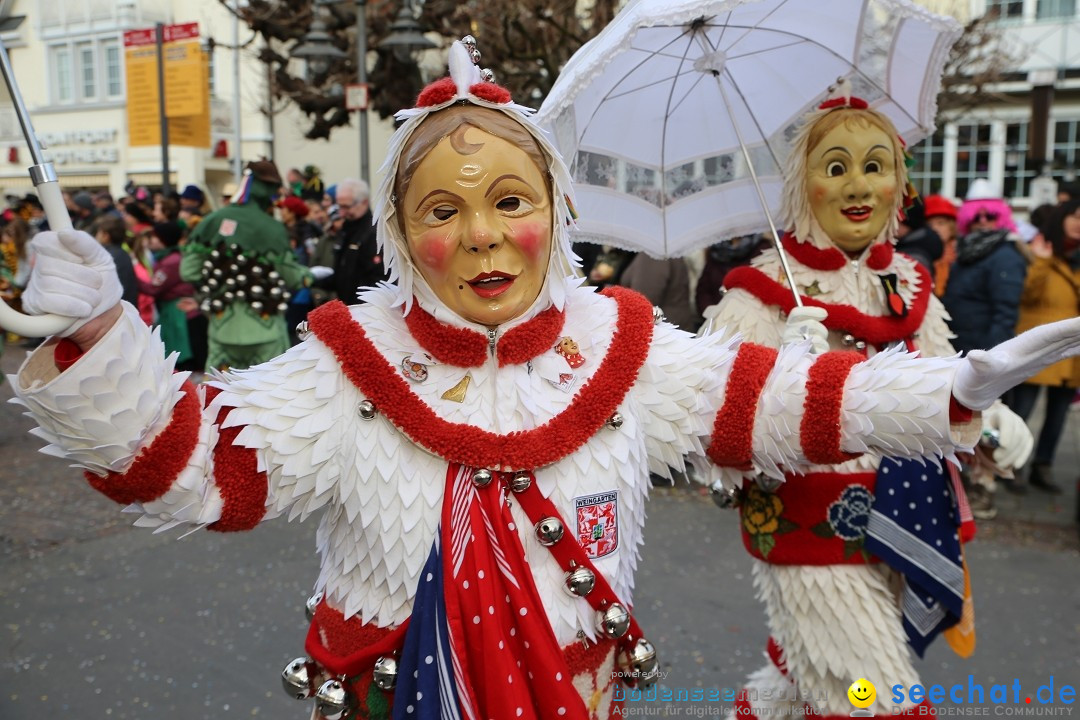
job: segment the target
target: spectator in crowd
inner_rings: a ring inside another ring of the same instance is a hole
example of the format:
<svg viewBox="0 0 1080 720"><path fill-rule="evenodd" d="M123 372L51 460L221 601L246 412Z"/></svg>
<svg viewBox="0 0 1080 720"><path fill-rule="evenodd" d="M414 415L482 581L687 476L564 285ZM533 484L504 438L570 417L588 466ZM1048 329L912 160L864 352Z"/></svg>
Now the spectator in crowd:
<svg viewBox="0 0 1080 720"><path fill-rule="evenodd" d="M651 257L644 253L638 253L628 264L622 275L621 285L641 293L655 306L660 307L668 321L686 331L693 332L699 324L697 315L691 306L689 287L689 272L686 262L681 258L672 258L660 260Z"/></svg>
<svg viewBox="0 0 1080 720"><path fill-rule="evenodd" d="M112 213L107 213L100 217L95 225L95 237L108 252L116 267L118 276L123 290L122 299L137 307L139 300L139 286L131 257L125 247L127 240L127 228L122 218Z"/></svg>
<svg viewBox="0 0 1080 720"><path fill-rule="evenodd" d="M1077 316L1080 312L1080 198L1068 200L1057 209L1045 225L1044 235L1036 236L1029 246L1031 260L1023 287L1016 331L1021 332L1039 325ZM1062 492L1061 488L1052 478L1053 462L1072 400L1080 383L1080 362L1070 359L1052 365L1013 389L1009 399L1011 408L1025 420L1029 417L1040 394L1046 389L1045 414L1028 480L1033 487L1055 494ZM1013 483L1010 488L1020 490L1023 486Z"/></svg>
<svg viewBox="0 0 1080 720"><path fill-rule="evenodd" d="M112 216L117 218L121 218L121 212L115 205L114 198L108 190L101 190L93 195L93 201L95 208L96 218L100 219L106 216Z"/></svg>
<svg viewBox="0 0 1080 720"><path fill-rule="evenodd" d="M154 224L149 246L154 255L155 262L153 276L149 283L140 283L140 290L154 298L157 311L157 324L160 328L161 338L167 353L178 353L177 368L185 370L197 370L192 366L193 354L188 329L188 312L184 308L190 305L181 301L194 297L194 287L180 277L181 258L180 247L183 231L178 222L168 221Z"/></svg>
<svg viewBox="0 0 1080 720"><path fill-rule="evenodd" d="M919 198L915 198L912 205L904 210L896 232L897 241L895 246L896 251L906 254L924 267L933 276L934 264L942 255L944 249L942 239L927 223L923 204Z"/></svg>
<svg viewBox="0 0 1080 720"><path fill-rule="evenodd" d="M152 217L155 224L178 220L180 212L180 204L176 197L168 197L158 194L155 198Z"/></svg>
<svg viewBox="0 0 1080 720"><path fill-rule="evenodd" d="M187 185L179 196L179 201L180 211L199 216L203 215L203 207L205 203L205 194L197 185Z"/></svg>
<svg viewBox="0 0 1080 720"><path fill-rule="evenodd" d="M924 212L927 226L937 233L942 242L942 255L933 263L934 292L939 298L943 296L947 285L949 270L956 257L957 223L957 210L954 204L941 195L931 195L926 197L924 205Z"/></svg>
<svg viewBox="0 0 1080 720"><path fill-rule="evenodd" d="M722 299L724 278L730 270L748 264L771 244L767 236L758 234L736 237L710 246L706 252L705 263L697 285L695 298L697 313L704 314L706 308L716 305Z"/></svg>
<svg viewBox="0 0 1080 720"><path fill-rule="evenodd" d="M17 217L10 220L0 232L0 286L0 302L6 302L17 310L21 309L20 297L29 282L33 263L29 238L29 228L25 221ZM8 342L18 341L18 335L8 332Z"/></svg>
<svg viewBox="0 0 1080 720"><path fill-rule="evenodd" d="M1020 240L1008 205L1001 197L1001 193L985 180L975 180L968 196L958 214L957 228L960 236L957 245L957 258L950 271L943 301L951 317L950 329L956 335L952 345L961 352L992 347L1014 336L1027 263L1016 243Z"/></svg>
<svg viewBox="0 0 1080 720"><path fill-rule="evenodd" d="M956 259L949 272L943 302L950 316L950 328L955 335L952 343L955 349L965 353L975 349L987 349L1014 336L1027 263L1020 247L1022 243L1008 205L1001 197L1001 192L983 178L974 182L958 214L957 229L960 237L956 246ZM965 468L972 510L976 517L990 519L997 515L995 475L1005 477L1010 473L975 462Z"/></svg>
<svg viewBox="0 0 1080 720"><path fill-rule="evenodd" d="M348 178L338 183L336 193L338 207L344 219L340 248L337 253L334 266L334 285L338 298L347 304L356 304L358 288L373 286L387 278L381 254L378 247L369 204L369 187L364 181Z"/></svg>
<svg viewBox="0 0 1080 720"><path fill-rule="evenodd" d="M95 207L93 199L89 192L81 191L72 195L65 192L65 198L70 217L73 225L76 229L87 231L91 228L95 217Z"/></svg>

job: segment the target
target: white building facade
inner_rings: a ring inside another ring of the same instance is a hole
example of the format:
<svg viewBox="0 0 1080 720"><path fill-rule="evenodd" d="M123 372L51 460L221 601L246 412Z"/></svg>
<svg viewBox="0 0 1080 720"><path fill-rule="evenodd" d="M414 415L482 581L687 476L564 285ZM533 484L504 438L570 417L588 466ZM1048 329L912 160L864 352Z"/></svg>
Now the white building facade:
<svg viewBox="0 0 1080 720"><path fill-rule="evenodd" d="M128 183L160 188L163 164L161 146L131 147L126 108L128 88L125 73L124 32L165 24L198 23L203 46L211 50L211 148L169 147L170 183L175 190L194 183L217 199L245 162L271 156L283 173L290 167L318 166L327 184L359 174L359 137L354 112L352 127L336 128L330 141L310 141L302 137L307 123L294 107L279 108L271 123L264 111L268 103L267 67L254 59L261 39L249 43L252 33L217 0L0 0L0 36L8 49L19 88L47 158L54 163L64 189L105 188L120 196ZM20 196L32 188L26 168L33 163L10 97L0 88L0 191ZM372 168L379 168L392 127L372 117L370 135ZM232 48L248 43L237 52Z"/></svg>
<svg viewBox="0 0 1080 720"><path fill-rule="evenodd" d="M912 179L922 195L937 193L962 200L973 180L982 176L992 181L1017 208L1030 209L1038 202L1032 196L1032 180L1045 169L1029 157L1032 115L1031 98L1035 85L1052 85L1054 92L1047 122L1047 172L1060 183L1073 183L1080 174L1080 18L1077 14L1077 0L969 0L960 18L991 14L1009 44L1019 49L1027 58L1007 75L1007 80L994 87L998 101L943 124L934 135L912 149L919 163L912 169Z"/></svg>

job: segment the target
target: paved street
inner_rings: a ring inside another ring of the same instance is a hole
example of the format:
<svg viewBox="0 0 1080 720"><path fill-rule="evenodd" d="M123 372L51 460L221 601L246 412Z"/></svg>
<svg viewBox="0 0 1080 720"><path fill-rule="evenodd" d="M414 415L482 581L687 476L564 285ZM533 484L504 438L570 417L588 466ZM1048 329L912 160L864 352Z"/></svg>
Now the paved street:
<svg viewBox="0 0 1080 720"><path fill-rule="evenodd" d="M64 462L34 452L39 442L25 433L30 423L6 402L0 409L0 668L7 680L0 694L0 719L17 720L46 717L182 719L248 717L300 720L307 708L283 694L277 675L289 659L301 654L304 631L303 602L315 578L314 521L301 525L278 520L251 533L227 536L201 532L181 540L128 527L131 518L88 488ZM1043 494L1003 498L1001 518L980 526L980 539L969 548L978 612L978 650L971 660L959 660L939 641L919 666L926 684L967 683L968 674L985 686L1018 680L1031 691L1045 683L1080 685L1080 567L1076 528L1071 522L1074 487L1056 501ZM739 542L735 513L719 510L696 490L682 489L655 492L636 597L639 621L658 647L670 688L727 688L739 686L746 673L760 666L766 634L763 613L753 598L749 580L750 563ZM1071 486L1080 465L1080 414L1073 413L1062 447L1058 480ZM12 373L23 351L9 348L1 364ZM657 708L671 715L687 715L685 704ZM720 712L716 705L699 707L700 717ZM12 396L4 384L0 401Z"/></svg>

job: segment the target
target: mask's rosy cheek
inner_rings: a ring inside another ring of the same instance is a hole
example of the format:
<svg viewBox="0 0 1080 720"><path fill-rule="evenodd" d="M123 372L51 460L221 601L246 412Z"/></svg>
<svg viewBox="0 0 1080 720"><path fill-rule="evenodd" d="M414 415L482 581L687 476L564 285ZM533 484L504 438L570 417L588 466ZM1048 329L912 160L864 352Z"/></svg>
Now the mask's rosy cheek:
<svg viewBox="0 0 1080 720"><path fill-rule="evenodd" d="M415 261L423 268L436 274L445 274L449 263L452 241L445 231L431 230L420 235L413 249Z"/></svg>
<svg viewBox="0 0 1080 720"><path fill-rule="evenodd" d="M550 228L547 223L539 222L524 222L515 226L513 234L513 240L530 262L538 263L547 260L547 256L550 246Z"/></svg>

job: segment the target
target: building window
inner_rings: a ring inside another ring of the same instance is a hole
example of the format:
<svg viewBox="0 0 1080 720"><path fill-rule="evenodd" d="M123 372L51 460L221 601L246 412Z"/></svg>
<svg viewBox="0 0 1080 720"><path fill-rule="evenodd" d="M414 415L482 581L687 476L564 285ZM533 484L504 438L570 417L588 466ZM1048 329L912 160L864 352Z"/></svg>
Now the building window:
<svg viewBox="0 0 1080 720"><path fill-rule="evenodd" d="M987 178L989 174L991 136L991 125L987 123L958 124L957 161L957 171L955 189L955 196L960 197L965 197L971 182L978 178Z"/></svg>
<svg viewBox="0 0 1080 720"><path fill-rule="evenodd" d="M48 56L51 63L50 76L53 81L50 99L55 104L89 103L122 99L124 91L122 69L123 56L118 38L114 36L58 43L51 46Z"/></svg>
<svg viewBox="0 0 1080 720"><path fill-rule="evenodd" d="M1029 148L1028 133L1028 121L1016 123L1006 124L1004 191L1005 198L1027 197L1030 193L1030 182L1038 173L1038 169L1028 157Z"/></svg>
<svg viewBox="0 0 1080 720"><path fill-rule="evenodd" d="M1059 120L1054 123L1054 136L1052 177L1060 183L1065 182L1069 183L1074 182L1077 176L1077 169L1080 164L1080 120Z"/></svg>
<svg viewBox="0 0 1080 720"><path fill-rule="evenodd" d="M1021 19L1023 14L1023 0L987 0L986 5L986 16L993 19Z"/></svg>
<svg viewBox="0 0 1080 720"><path fill-rule="evenodd" d="M1076 11L1076 0L1037 0L1036 9L1036 18L1040 20L1049 19L1058 19L1075 17Z"/></svg>
<svg viewBox="0 0 1080 720"><path fill-rule="evenodd" d="M54 48L51 54L54 65L55 92L54 99L61 103L69 103L73 101L75 96L73 82L73 71L71 50L67 46Z"/></svg>
<svg viewBox="0 0 1080 720"><path fill-rule="evenodd" d="M93 45L87 42L77 44L77 54L79 63L82 100L93 100L97 98L97 87L96 76L97 64L95 60L95 54Z"/></svg>
<svg viewBox="0 0 1080 720"><path fill-rule="evenodd" d="M911 148L911 153L917 162L909 171L909 178L922 197L940 192L942 185L944 149L944 135L943 130L939 130L935 134L925 139Z"/></svg>
<svg viewBox="0 0 1080 720"><path fill-rule="evenodd" d="M118 41L113 40L104 42L106 94L109 99L117 99L123 95L122 68L122 58L121 49Z"/></svg>

